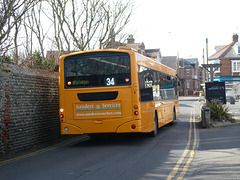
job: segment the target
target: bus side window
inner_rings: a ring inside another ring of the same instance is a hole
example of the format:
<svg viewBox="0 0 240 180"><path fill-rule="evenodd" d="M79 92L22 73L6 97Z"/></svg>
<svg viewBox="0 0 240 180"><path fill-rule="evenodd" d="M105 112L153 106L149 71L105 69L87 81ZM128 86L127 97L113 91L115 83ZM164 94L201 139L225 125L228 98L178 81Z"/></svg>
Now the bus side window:
<svg viewBox="0 0 240 180"><path fill-rule="evenodd" d="M153 78L152 70L150 69L139 65L138 71L139 83L140 93L141 101L152 101L153 99L153 89L152 89L154 81Z"/></svg>

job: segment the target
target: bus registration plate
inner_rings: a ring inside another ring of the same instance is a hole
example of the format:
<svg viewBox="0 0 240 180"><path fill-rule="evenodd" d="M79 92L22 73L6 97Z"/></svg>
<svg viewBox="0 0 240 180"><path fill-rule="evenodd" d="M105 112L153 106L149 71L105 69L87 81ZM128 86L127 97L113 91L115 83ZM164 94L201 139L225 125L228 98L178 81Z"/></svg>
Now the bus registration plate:
<svg viewBox="0 0 240 180"><path fill-rule="evenodd" d="M78 103L74 104L74 118L77 119L91 118L98 117L96 118L105 117L103 118L112 117L121 117L122 115L122 106L120 101L116 101L112 102L94 102Z"/></svg>

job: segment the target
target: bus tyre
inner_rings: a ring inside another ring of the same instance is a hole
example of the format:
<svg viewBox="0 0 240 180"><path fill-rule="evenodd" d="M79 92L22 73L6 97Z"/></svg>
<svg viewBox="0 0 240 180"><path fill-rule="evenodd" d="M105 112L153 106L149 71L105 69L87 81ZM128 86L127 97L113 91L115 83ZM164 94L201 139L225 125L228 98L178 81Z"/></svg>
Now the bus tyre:
<svg viewBox="0 0 240 180"><path fill-rule="evenodd" d="M176 112L174 107L173 116L173 121L170 122L170 125L174 125L174 121L176 120Z"/></svg>
<svg viewBox="0 0 240 180"><path fill-rule="evenodd" d="M174 107L173 116L173 120L176 120L176 112Z"/></svg>
<svg viewBox="0 0 240 180"><path fill-rule="evenodd" d="M153 131L149 133L150 137L156 137L157 136L158 128L158 124L157 117L155 114L154 121L154 130Z"/></svg>

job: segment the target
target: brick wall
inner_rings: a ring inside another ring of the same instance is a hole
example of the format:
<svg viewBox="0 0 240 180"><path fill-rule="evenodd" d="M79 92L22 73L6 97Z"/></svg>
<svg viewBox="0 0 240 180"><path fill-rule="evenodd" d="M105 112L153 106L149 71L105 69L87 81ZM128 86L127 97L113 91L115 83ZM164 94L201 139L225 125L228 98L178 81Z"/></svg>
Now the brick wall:
<svg viewBox="0 0 240 180"><path fill-rule="evenodd" d="M223 76L232 76L231 71L231 63L230 59L221 59L221 63L219 63L223 65L219 68L221 68L220 72L221 71L220 75Z"/></svg>
<svg viewBox="0 0 240 180"><path fill-rule="evenodd" d="M0 155L12 154L30 149L36 145L61 137L60 132L60 125L58 113L59 104L58 89L58 73L53 73L41 70L34 70L23 67L5 64L0 64Z"/></svg>

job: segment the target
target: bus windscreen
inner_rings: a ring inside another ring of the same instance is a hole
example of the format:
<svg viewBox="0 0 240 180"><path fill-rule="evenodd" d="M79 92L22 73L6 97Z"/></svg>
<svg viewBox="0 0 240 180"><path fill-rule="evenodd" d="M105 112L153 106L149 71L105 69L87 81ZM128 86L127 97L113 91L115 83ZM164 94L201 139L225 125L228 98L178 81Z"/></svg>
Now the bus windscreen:
<svg viewBox="0 0 240 180"><path fill-rule="evenodd" d="M95 87L116 86L120 86L131 85L130 57L128 53L120 52L92 52L90 53L86 53L69 56L65 58L64 63L64 68L65 88L80 88Z"/></svg>

